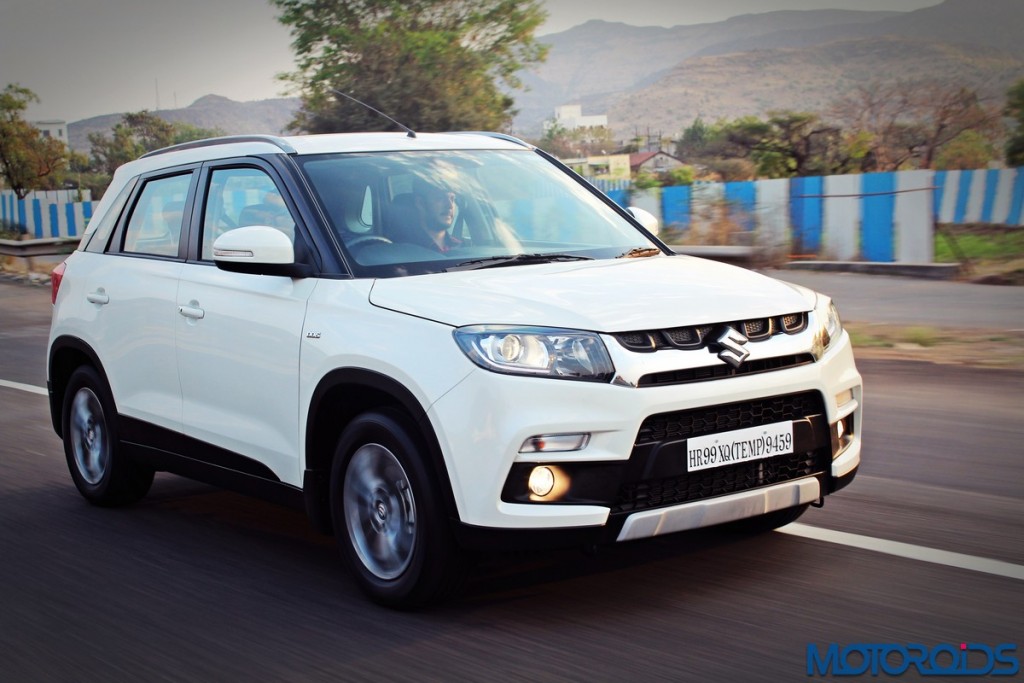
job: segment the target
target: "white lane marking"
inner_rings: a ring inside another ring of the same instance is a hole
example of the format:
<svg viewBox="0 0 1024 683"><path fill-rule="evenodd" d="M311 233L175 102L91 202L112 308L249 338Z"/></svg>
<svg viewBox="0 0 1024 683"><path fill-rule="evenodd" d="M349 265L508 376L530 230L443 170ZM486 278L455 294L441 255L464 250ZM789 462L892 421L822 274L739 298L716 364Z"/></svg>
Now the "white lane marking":
<svg viewBox="0 0 1024 683"><path fill-rule="evenodd" d="M0 387L4 387L41 395L45 396L49 394L45 388L44 388L31 385L8 381L0 379Z"/></svg>
<svg viewBox="0 0 1024 683"><path fill-rule="evenodd" d="M776 530L783 533L811 539L937 564L971 570L1024 581L1024 566L997 560L930 548L916 545L816 527L798 523L793 523Z"/></svg>

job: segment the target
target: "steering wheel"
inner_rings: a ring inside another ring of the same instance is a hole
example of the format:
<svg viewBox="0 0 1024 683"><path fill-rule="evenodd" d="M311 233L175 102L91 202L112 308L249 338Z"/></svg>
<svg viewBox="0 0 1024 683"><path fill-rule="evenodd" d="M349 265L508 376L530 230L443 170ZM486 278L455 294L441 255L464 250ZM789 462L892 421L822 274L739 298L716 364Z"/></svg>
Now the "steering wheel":
<svg viewBox="0 0 1024 683"><path fill-rule="evenodd" d="M393 241L386 237L377 235L362 235L345 243L347 247L352 248L366 245L371 243L375 243L393 244Z"/></svg>

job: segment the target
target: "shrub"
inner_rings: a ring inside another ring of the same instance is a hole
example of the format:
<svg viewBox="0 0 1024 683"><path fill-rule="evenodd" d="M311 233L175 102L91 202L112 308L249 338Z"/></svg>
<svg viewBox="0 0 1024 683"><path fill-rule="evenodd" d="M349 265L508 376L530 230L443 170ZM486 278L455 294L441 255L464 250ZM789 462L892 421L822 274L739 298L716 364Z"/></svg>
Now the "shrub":
<svg viewBox="0 0 1024 683"><path fill-rule="evenodd" d="M6 220L0 220L0 239L19 239L19 237L27 233L27 228L21 224Z"/></svg>

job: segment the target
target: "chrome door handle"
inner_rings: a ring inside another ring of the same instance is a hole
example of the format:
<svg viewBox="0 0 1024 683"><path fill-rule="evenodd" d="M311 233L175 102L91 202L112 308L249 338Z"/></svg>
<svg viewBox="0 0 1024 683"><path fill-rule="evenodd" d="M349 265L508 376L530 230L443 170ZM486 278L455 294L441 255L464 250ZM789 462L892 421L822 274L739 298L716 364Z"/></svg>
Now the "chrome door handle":
<svg viewBox="0 0 1024 683"><path fill-rule="evenodd" d="M86 298L90 303L102 305L109 303L109 297L102 288L101 288L96 291L87 294Z"/></svg>

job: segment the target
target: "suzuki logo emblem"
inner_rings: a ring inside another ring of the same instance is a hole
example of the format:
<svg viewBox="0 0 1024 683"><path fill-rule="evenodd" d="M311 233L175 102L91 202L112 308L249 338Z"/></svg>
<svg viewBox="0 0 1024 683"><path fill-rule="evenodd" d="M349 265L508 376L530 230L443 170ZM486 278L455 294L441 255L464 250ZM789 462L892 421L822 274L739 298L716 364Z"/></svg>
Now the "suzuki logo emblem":
<svg viewBox="0 0 1024 683"><path fill-rule="evenodd" d="M724 331L717 339L717 343L721 348L718 357L729 364L736 370L751 353L743 347L749 342L746 337L732 327L726 327Z"/></svg>

